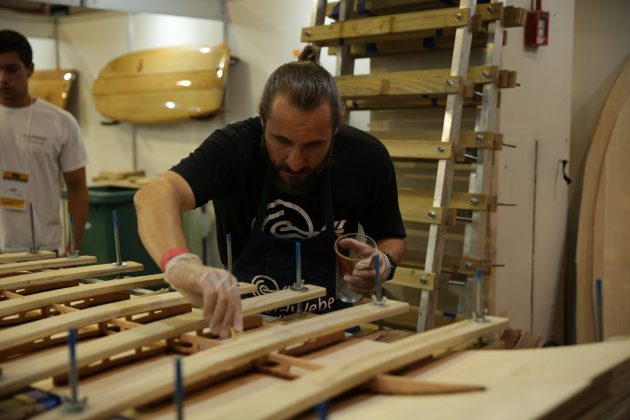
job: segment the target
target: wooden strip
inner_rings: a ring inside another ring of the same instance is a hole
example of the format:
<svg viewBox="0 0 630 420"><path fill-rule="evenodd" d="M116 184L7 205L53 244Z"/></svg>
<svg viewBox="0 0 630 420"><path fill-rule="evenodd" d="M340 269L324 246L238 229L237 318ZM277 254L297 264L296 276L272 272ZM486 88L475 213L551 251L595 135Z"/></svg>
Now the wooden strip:
<svg viewBox="0 0 630 420"><path fill-rule="evenodd" d="M61 315L43 319L0 331L0 351L21 344L27 343L41 338L48 337L57 333L64 332L70 327L77 328L119 317L185 304L189 302L178 292L172 292L148 296L145 296L85 309Z"/></svg>
<svg viewBox="0 0 630 420"><path fill-rule="evenodd" d="M482 269L484 274L489 275L492 271L491 260L481 260L460 255L450 254L444 254L443 257L442 268L442 272L450 273L463 274L469 276L474 276L478 268ZM426 252L416 252L408 249L401 263L402 266L408 266L416 268L423 268L426 256Z"/></svg>
<svg viewBox="0 0 630 420"><path fill-rule="evenodd" d="M405 96L412 95L458 93L463 91L462 78L455 76L450 76L447 71L425 70L427 71L396 72L392 73L382 73L366 75L359 75L337 76L336 81L340 95L346 99L364 99L372 97L389 96Z"/></svg>
<svg viewBox="0 0 630 420"><path fill-rule="evenodd" d="M98 276L128 272L140 271L144 268L142 264L132 261L128 261L120 266L113 264L103 264L84 267L78 267L26 274L3 278L0 279L0 290L13 290L30 286L51 284L66 281L83 279Z"/></svg>
<svg viewBox="0 0 630 420"><path fill-rule="evenodd" d="M480 149L489 149L500 150L502 145L502 135L498 133L469 131L460 131L458 144L463 148ZM368 132L383 142L406 141L429 142L429 143L440 142L441 132L437 131L378 131L372 130Z"/></svg>
<svg viewBox="0 0 630 420"><path fill-rule="evenodd" d="M446 95L431 95L427 96L421 95L412 95L410 96L401 96L397 97L383 96L378 96L367 99L359 99L347 100L345 103L346 108L350 110L369 110L392 109L406 109L427 108L444 107L446 104ZM478 94L471 98L464 98L464 107L476 107L482 104Z"/></svg>
<svg viewBox="0 0 630 420"><path fill-rule="evenodd" d="M349 21L303 28L301 42L312 42L321 45L337 45L341 38L346 42L367 41L378 41L381 37L393 34L411 34L432 29L462 27L468 25L470 17L470 9L448 8L444 9L368 18L353 19Z"/></svg>
<svg viewBox="0 0 630 420"><path fill-rule="evenodd" d="M439 141L425 141L403 140L381 140L387 149L392 159L397 160L433 159L451 159L454 157L452 144Z"/></svg>
<svg viewBox="0 0 630 420"><path fill-rule="evenodd" d="M96 257L92 256L81 256L72 258L67 257L47 259L43 260L25 261L0 265L0 274L4 274L21 271L32 270L38 270L54 268L74 266L86 264L92 264L96 262Z"/></svg>
<svg viewBox="0 0 630 420"><path fill-rule="evenodd" d="M412 287L416 289L420 289L432 291L436 289L436 284L435 280L436 276L435 273L428 273L417 269L404 267L398 267L392 280L387 283L390 284Z"/></svg>
<svg viewBox="0 0 630 420"><path fill-rule="evenodd" d="M52 251L47 251L43 250L35 253L25 252L20 252L0 253L0 264L12 263L16 262L37 260L44 259L56 258L57 254Z"/></svg>
<svg viewBox="0 0 630 420"><path fill-rule="evenodd" d="M196 309L189 313L179 315L140 326L92 341L79 344L77 348L77 367L83 367L104 358L110 357L125 351L149 345L160 340L172 338L190 331L202 329L208 326L208 321L204 319L200 311ZM26 360L8 364L2 367L4 376L0 377L0 395L6 395L27 385L37 380L67 372L67 349L63 348L37 357L37 363ZM288 289L242 300L242 311L244 316L249 316L326 295L325 288L311 285L307 285L309 290L305 292L299 292ZM248 343L248 335L238 339L237 343Z"/></svg>
<svg viewBox="0 0 630 420"><path fill-rule="evenodd" d="M440 9L448 7L448 2L437 0L365 0L360 7L355 6L355 12L371 15L382 15L414 12L431 9ZM476 15L481 16L482 21L500 20L504 9L501 3L494 4L480 4L476 5ZM336 2L329 2L327 5L326 15L333 20L333 9L340 3Z"/></svg>
<svg viewBox="0 0 630 420"><path fill-rule="evenodd" d="M240 398L231 401L203 414L204 418L217 418L278 419L289 418L322 401L327 400L372 379L379 374L391 371L428 356L435 352L461 343L465 341L494 333L509 326L509 322L506 318L488 317L489 323L478 323L471 321L464 321L406 338L393 343L386 347L377 349L365 354L360 358L341 364L329 366L303 376L288 383L265 389L244 399ZM188 419L196 417L188 415Z"/></svg>
<svg viewBox="0 0 630 420"><path fill-rule="evenodd" d="M452 192L448 208L464 210L485 211L496 211L496 197L470 193ZM432 195L430 191L415 190L399 188L399 200L401 211L406 212L419 208L421 209L431 207L433 203Z"/></svg>
<svg viewBox="0 0 630 420"><path fill-rule="evenodd" d="M435 395L450 394L468 392L483 391L487 387L476 385L451 384L421 381L406 377L393 375L380 374L363 386L367 390L378 394L387 395Z"/></svg>
<svg viewBox="0 0 630 420"><path fill-rule="evenodd" d="M165 284L163 274L152 275L99 282L90 284L82 284L78 286L54 290L2 301L0 301L0 318L19 313L43 307L50 304L68 302L79 300L104 294L163 284Z"/></svg>
<svg viewBox="0 0 630 420"><path fill-rule="evenodd" d="M276 350L336 331L407 311L408 303L389 301L382 307L369 304L360 305L323 315L306 319L287 325L269 328L264 330L253 332L223 345L188 356L183 364L183 376L187 386L193 386L208 377L247 364ZM102 418L116 414L129 407L136 407L156 399L172 394L172 365L148 370L144 375L130 375L127 382L114 389L88 396L89 403L85 411L75 416L76 419ZM61 413L56 410L42 415L41 419L55 418Z"/></svg>
<svg viewBox="0 0 630 420"><path fill-rule="evenodd" d="M146 295L119 302L93 307L43 319L0 331L0 351L14 346L14 345L26 343L64 331L71 327L77 328L119 317L150 311L159 310L169 307L188 304L187 300L178 292L171 292L152 295ZM269 305L274 306L276 302L274 297L268 297ZM264 303L264 298L258 301ZM249 293L252 288L248 288Z"/></svg>

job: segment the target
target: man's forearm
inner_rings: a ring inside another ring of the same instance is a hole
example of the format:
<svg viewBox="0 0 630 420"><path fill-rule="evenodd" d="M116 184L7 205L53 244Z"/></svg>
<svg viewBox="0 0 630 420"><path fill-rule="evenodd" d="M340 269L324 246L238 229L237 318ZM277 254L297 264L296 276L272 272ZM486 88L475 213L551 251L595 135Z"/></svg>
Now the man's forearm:
<svg viewBox="0 0 630 420"><path fill-rule="evenodd" d="M137 215L138 233L143 244L154 261L159 265L162 257L167 250L173 248L187 248L186 240L182 229L181 214L192 208L190 198L182 197L180 181L185 182L181 178L177 179L167 173L151 181L136 193L134 200Z"/></svg>

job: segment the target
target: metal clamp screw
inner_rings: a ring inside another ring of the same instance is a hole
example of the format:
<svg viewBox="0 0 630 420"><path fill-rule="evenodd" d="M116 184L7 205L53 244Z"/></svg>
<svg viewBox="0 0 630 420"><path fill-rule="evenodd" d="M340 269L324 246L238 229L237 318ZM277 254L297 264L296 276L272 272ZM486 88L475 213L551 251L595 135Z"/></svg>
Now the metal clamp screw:
<svg viewBox="0 0 630 420"><path fill-rule="evenodd" d="M475 137L476 144L477 143L481 143L483 140L483 136L481 134L477 134Z"/></svg>
<svg viewBox="0 0 630 420"><path fill-rule="evenodd" d="M471 262L466 262L465 264L465 268L467 269L471 269L473 265L472 264Z"/></svg>
<svg viewBox="0 0 630 420"><path fill-rule="evenodd" d="M445 81L447 82L445 82L447 86L451 87L455 85L454 84L453 80L449 79L447 80Z"/></svg>
<svg viewBox="0 0 630 420"><path fill-rule="evenodd" d="M429 218L434 219L436 218L436 212L432 210L427 213L427 214Z"/></svg>
<svg viewBox="0 0 630 420"><path fill-rule="evenodd" d="M426 285L427 285L429 281L427 277L426 276L422 276L421 278L420 276L420 280L421 284Z"/></svg>
<svg viewBox="0 0 630 420"><path fill-rule="evenodd" d="M477 205L478 203L478 199L474 197L472 199L471 197L470 203L473 205Z"/></svg>
<svg viewBox="0 0 630 420"><path fill-rule="evenodd" d="M487 10L488 13L492 13L494 12L494 8L492 6L488 6L486 10Z"/></svg>
<svg viewBox="0 0 630 420"><path fill-rule="evenodd" d="M490 77L490 72L487 71L487 70L483 70L481 74L483 78L487 78L486 79Z"/></svg>
<svg viewBox="0 0 630 420"><path fill-rule="evenodd" d="M439 153L443 153L445 152L445 148L442 146L438 146L437 149Z"/></svg>
<svg viewBox="0 0 630 420"><path fill-rule="evenodd" d="M459 12L455 14L454 18L456 21L460 21L462 18L462 14Z"/></svg>

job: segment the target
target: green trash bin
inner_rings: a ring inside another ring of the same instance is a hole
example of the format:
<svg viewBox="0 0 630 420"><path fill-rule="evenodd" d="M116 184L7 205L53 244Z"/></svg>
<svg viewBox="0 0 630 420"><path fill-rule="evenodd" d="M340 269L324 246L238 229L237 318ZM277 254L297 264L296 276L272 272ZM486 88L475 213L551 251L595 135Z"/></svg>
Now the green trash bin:
<svg viewBox="0 0 630 420"><path fill-rule="evenodd" d="M134 261L144 265L144 270L140 272L132 272L128 274L134 276L160 273L160 269L153 261L141 243L137 230L136 212L133 203L133 195L138 190L108 186L89 187L89 213L84 232L80 251L81 255L96 255L98 264L116 261L116 255L112 211L117 210L118 225L121 257L123 261Z"/></svg>

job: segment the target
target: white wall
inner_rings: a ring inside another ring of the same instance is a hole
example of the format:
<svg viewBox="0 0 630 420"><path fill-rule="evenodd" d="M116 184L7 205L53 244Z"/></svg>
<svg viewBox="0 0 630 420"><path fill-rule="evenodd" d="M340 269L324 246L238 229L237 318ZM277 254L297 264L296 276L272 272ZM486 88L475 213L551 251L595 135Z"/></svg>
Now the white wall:
<svg viewBox="0 0 630 420"><path fill-rule="evenodd" d="M503 68L517 71L519 87L515 89L504 89L501 93L500 127L505 143L517 145L516 149L505 148L496 156L498 202L515 203L518 207L499 207L492 220L496 243L493 262L507 265L496 269L494 278L495 314L510 317L513 327L540 334L547 338L561 338L562 328L556 326L558 302L562 299L564 279L563 266L568 188L562 177L560 160L569 158L571 115L572 67L574 0L557 0L543 2L543 9L550 12L549 45L531 51L523 47L524 28L508 29L508 41L503 53ZM515 0L507 3L529 9L531 5L530 0Z"/></svg>

